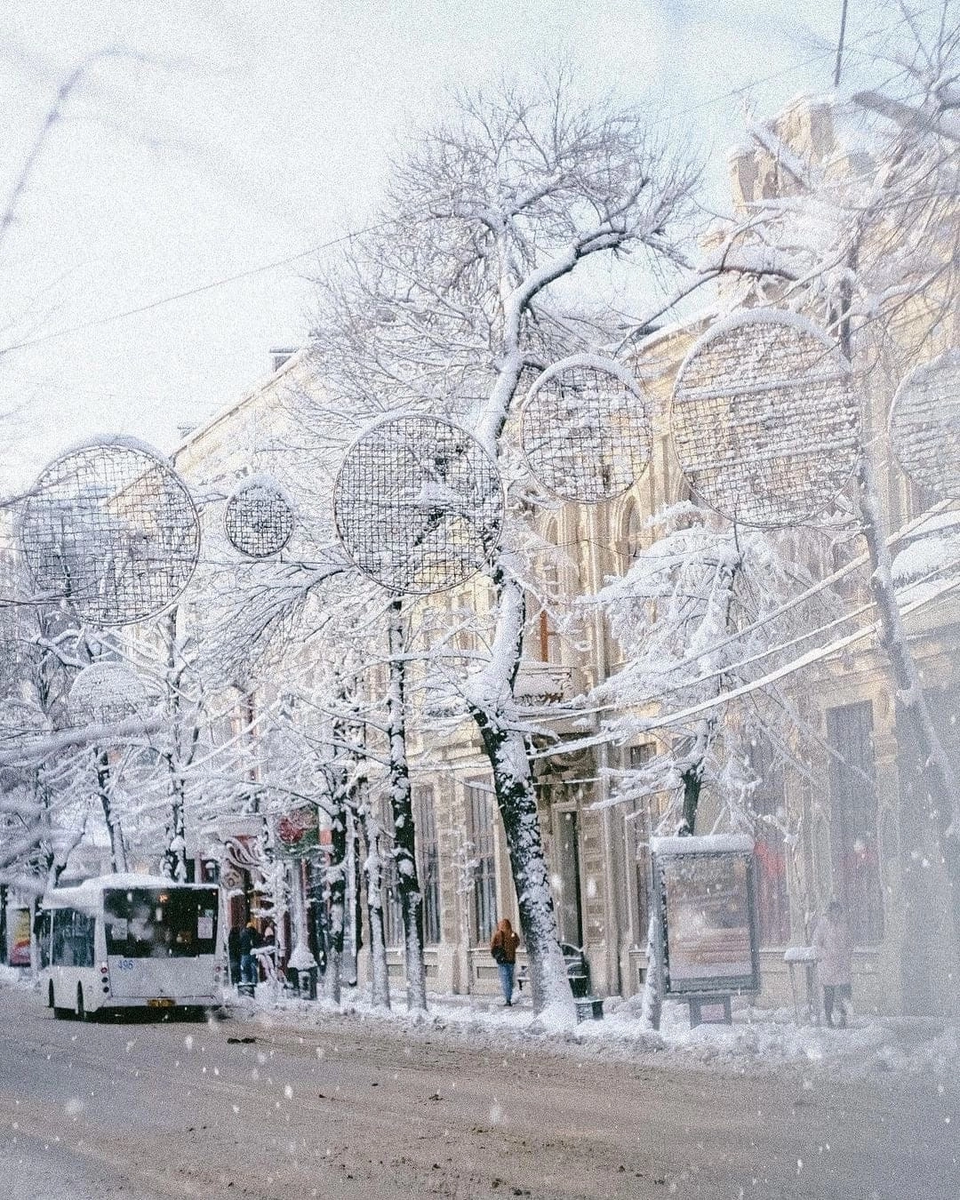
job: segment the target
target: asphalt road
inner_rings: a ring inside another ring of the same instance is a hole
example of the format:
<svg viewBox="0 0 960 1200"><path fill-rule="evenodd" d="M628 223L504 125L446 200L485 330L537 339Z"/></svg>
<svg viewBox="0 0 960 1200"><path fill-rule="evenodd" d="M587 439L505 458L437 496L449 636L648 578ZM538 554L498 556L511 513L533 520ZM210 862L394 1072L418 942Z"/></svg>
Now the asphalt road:
<svg viewBox="0 0 960 1200"><path fill-rule="evenodd" d="M960 1096L956 1084L882 1076L865 1084L794 1072L767 1079L712 1071L667 1071L561 1053L528 1042L481 1050L434 1031L412 1034L333 1016L319 1030L243 1022L86 1024L56 1021L31 992L0 988L0 1196L26 1200L148 1200L161 1197L358 1198L528 1196L536 1200L606 1197L754 1200L956 1200L960 1193Z"/></svg>

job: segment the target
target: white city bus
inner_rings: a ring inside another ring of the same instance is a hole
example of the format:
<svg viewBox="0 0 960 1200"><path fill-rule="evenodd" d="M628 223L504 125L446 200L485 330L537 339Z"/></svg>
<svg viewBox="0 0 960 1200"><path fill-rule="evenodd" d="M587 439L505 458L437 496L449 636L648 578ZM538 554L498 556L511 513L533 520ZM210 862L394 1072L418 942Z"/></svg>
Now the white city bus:
<svg viewBox="0 0 960 1200"><path fill-rule="evenodd" d="M220 1003L221 961L218 915L219 899L217 886L179 884L151 875L115 874L87 880L78 886L52 889L44 897L39 939L42 994L58 1018L73 1012L82 1019L101 1011L133 1008L204 1009Z"/></svg>

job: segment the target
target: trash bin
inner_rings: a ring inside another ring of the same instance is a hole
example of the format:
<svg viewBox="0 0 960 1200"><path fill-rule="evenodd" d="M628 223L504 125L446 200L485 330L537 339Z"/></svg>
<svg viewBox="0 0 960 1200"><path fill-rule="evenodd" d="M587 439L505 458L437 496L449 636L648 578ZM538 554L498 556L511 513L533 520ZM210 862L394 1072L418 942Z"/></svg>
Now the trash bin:
<svg viewBox="0 0 960 1200"><path fill-rule="evenodd" d="M317 967L297 969L297 989L300 999L317 1000L317 983L318 971Z"/></svg>
<svg viewBox="0 0 960 1200"><path fill-rule="evenodd" d="M575 999L582 999L588 997L591 992L591 981L589 964L582 948L566 943L561 943L561 948L572 993Z"/></svg>
<svg viewBox="0 0 960 1200"><path fill-rule="evenodd" d="M317 988L318 964L312 953L299 942L294 948L287 963L287 973L288 977L295 987L299 999L317 1000Z"/></svg>

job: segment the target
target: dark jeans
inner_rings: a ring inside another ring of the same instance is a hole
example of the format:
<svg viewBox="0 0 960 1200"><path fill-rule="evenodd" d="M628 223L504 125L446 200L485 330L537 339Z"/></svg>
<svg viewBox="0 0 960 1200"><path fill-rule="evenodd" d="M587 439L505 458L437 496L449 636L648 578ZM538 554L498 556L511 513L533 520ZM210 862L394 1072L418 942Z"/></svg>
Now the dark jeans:
<svg viewBox="0 0 960 1200"><path fill-rule="evenodd" d="M835 1004L839 1012L839 1027L846 1027L847 1010L848 1006L846 1002L850 1001L852 997L852 987L849 983L840 985L824 985L824 1008L827 1025L832 1027L834 1023L833 1016Z"/></svg>
<svg viewBox="0 0 960 1200"><path fill-rule="evenodd" d="M255 984L257 980L257 974L256 965L252 954L243 954L240 960L240 981L243 983Z"/></svg>
<svg viewBox="0 0 960 1200"><path fill-rule="evenodd" d="M501 987L506 1004L512 1004L512 998L515 964L504 962L497 964Z"/></svg>

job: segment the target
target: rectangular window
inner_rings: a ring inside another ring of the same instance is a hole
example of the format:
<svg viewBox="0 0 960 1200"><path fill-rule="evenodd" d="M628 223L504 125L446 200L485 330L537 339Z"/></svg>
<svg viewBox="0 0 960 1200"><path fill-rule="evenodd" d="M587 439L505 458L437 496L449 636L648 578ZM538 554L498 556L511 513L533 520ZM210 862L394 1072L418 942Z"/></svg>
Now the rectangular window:
<svg viewBox="0 0 960 1200"><path fill-rule="evenodd" d="M94 960L94 939L95 917L76 910L63 908L54 910L52 924L52 964L69 967L92 967Z"/></svg>
<svg viewBox="0 0 960 1200"><path fill-rule="evenodd" d="M874 761L872 704L868 701L829 709L827 713L827 735L831 753L829 768L831 811L831 840L834 892L845 908L851 935L856 944L865 945L880 942L883 932L882 891L880 880L877 828L877 804Z"/></svg>
<svg viewBox="0 0 960 1200"><path fill-rule="evenodd" d="M649 866L650 862L647 841L650 832L649 823L650 806L656 804L653 795L628 800L623 807L627 865L627 883L630 893L629 901L634 923L633 938L636 945L645 947L647 943L649 915L648 892ZM655 743L650 742L628 747L628 765L631 770L640 769L654 757Z"/></svg>
<svg viewBox="0 0 960 1200"><path fill-rule="evenodd" d="M38 938L38 945L40 968L47 968L51 963L52 914L49 910L42 912L39 923Z"/></svg>
<svg viewBox="0 0 960 1200"><path fill-rule="evenodd" d="M786 947L790 940L790 929L785 832L785 802L783 767L768 739L760 737L751 744L749 755L750 766L760 781L749 797L754 818L753 827L756 863L756 895L759 944L763 947Z"/></svg>
<svg viewBox="0 0 960 1200"><path fill-rule="evenodd" d="M423 902L423 933L425 945L435 945L441 941L439 850L433 787L423 786L414 791L414 810L417 835L418 859L418 871Z"/></svg>
<svg viewBox="0 0 960 1200"><path fill-rule="evenodd" d="M132 958L196 957L215 953L218 906L218 897L216 888L195 889L172 886L167 888L108 889L104 891L107 953Z"/></svg>
<svg viewBox="0 0 960 1200"><path fill-rule="evenodd" d="M473 881L472 896L472 936L474 945L485 945L492 937L496 924L497 899L495 854L496 808L494 793L487 785L474 783L466 786L467 815L470 862Z"/></svg>

